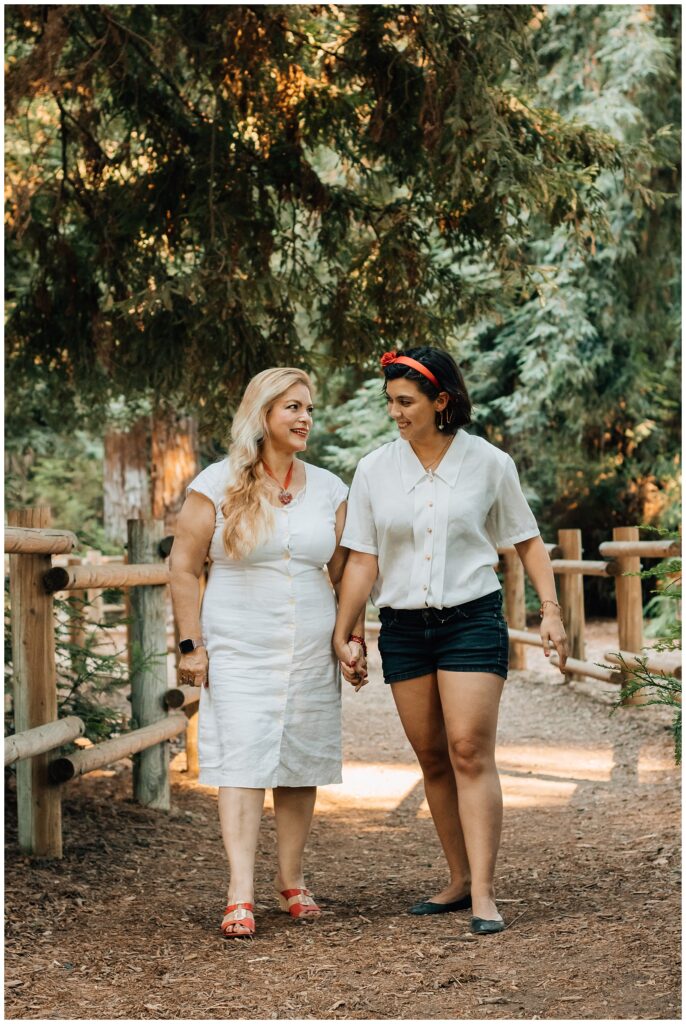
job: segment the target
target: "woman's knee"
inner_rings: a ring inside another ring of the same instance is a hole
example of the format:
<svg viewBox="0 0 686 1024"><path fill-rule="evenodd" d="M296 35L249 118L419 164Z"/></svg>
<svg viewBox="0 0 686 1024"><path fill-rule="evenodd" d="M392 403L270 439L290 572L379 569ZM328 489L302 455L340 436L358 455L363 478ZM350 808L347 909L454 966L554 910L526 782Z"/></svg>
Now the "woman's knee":
<svg viewBox="0 0 686 1024"><path fill-rule="evenodd" d="M449 748L452 764L457 774L469 777L475 777L495 767L492 745L476 737L456 737L450 740Z"/></svg>
<svg viewBox="0 0 686 1024"><path fill-rule="evenodd" d="M417 743L413 748L425 778L430 780L441 777L447 772L451 771L450 755L448 750L447 743L439 744L433 742Z"/></svg>

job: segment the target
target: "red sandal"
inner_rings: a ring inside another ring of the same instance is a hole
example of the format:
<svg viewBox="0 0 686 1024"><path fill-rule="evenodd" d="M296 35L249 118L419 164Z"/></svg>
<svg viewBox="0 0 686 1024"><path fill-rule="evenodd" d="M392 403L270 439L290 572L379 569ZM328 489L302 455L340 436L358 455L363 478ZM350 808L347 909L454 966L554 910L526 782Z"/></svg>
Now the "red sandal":
<svg viewBox="0 0 686 1024"><path fill-rule="evenodd" d="M249 902L238 902L227 906L220 927L224 937L252 937L255 932L255 922L253 912L253 904ZM236 928L241 930L227 930L230 928Z"/></svg>
<svg viewBox="0 0 686 1024"><path fill-rule="evenodd" d="M321 913L321 909L316 903L310 890L306 888L284 889L278 893L279 904L282 911L287 912L292 918L301 920L318 917Z"/></svg>

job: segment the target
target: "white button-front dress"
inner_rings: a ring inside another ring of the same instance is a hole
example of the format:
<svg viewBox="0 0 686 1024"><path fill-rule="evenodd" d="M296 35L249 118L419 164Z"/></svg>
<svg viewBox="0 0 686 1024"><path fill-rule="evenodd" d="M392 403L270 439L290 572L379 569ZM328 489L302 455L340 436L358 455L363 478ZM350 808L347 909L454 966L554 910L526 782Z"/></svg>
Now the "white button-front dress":
<svg viewBox="0 0 686 1024"><path fill-rule="evenodd" d="M347 486L331 472L305 463L306 486L289 505L274 509L275 527L270 538L241 560L228 558L222 542L224 519L221 508L228 480L228 458L204 469L187 488L208 496L216 508L216 524L209 552L211 564L201 612L202 631L209 658L209 687L201 690L198 744L201 785L255 788L315 786L341 782L340 671L331 645L336 612L335 596L324 569L335 550L335 512L347 496Z"/></svg>

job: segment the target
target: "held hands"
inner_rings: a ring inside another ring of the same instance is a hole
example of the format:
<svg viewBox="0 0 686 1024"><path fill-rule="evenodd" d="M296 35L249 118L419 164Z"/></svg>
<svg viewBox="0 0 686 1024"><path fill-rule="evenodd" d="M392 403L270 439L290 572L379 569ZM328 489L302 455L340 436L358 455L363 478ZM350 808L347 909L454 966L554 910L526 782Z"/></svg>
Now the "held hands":
<svg viewBox="0 0 686 1024"><path fill-rule="evenodd" d="M208 656L205 647L198 647L189 654L181 655L177 671L179 683L183 685L202 686L206 688L209 686L208 675Z"/></svg>
<svg viewBox="0 0 686 1024"><path fill-rule="evenodd" d="M342 674L346 680L355 687L356 692L368 682L368 676L366 662L361 645L353 641L349 642L344 642L334 639L334 650L341 664Z"/></svg>
<svg viewBox="0 0 686 1024"><path fill-rule="evenodd" d="M559 669L563 675L567 657L567 638L561 616L557 610L552 610L543 615L540 628L540 634L543 641L543 648L545 656L549 658L551 651L556 650L559 660Z"/></svg>

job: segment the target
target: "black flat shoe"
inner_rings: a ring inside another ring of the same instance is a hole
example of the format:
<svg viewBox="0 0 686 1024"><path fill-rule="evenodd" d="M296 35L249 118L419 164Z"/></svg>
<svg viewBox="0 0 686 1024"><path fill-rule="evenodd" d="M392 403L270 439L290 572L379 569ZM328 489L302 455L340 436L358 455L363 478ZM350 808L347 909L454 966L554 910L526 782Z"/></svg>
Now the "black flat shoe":
<svg viewBox="0 0 686 1024"><path fill-rule="evenodd" d="M505 924L503 920L490 920L472 916L470 924L471 930L474 934L481 935L498 933L504 930Z"/></svg>
<svg viewBox="0 0 686 1024"><path fill-rule="evenodd" d="M410 908L407 912L414 915L429 915L447 913L469 909L471 906L471 894L467 895L457 900L447 903L442 904L433 902L420 902Z"/></svg>

